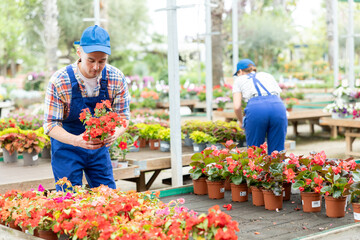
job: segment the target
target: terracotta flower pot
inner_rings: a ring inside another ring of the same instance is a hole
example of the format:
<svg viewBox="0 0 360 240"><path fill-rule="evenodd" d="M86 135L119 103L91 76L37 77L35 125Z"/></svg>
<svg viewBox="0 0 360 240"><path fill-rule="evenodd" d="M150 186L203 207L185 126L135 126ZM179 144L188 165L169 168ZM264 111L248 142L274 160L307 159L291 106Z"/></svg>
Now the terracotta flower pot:
<svg viewBox="0 0 360 240"><path fill-rule="evenodd" d="M57 234L56 234L51 230L38 230L38 237L43 239L52 240L58 240Z"/></svg>
<svg viewBox="0 0 360 240"><path fill-rule="evenodd" d="M258 206L264 206L264 198L263 194L262 189L254 186L251 186L252 198L253 205Z"/></svg>
<svg viewBox="0 0 360 240"><path fill-rule="evenodd" d="M283 205L283 195L277 196L271 190L267 190L263 189L264 198L265 208L265 209L270 210L282 209Z"/></svg>
<svg viewBox="0 0 360 240"><path fill-rule="evenodd" d="M139 143L139 147L141 148L145 148L147 144L147 143L146 139L140 138L138 138Z"/></svg>
<svg viewBox="0 0 360 240"><path fill-rule="evenodd" d="M292 183L290 182L283 182L283 201L289 201L291 198L291 189Z"/></svg>
<svg viewBox="0 0 360 240"><path fill-rule="evenodd" d="M194 180L193 178L194 194L199 195L204 195L208 194L207 184L206 182L206 178L201 178Z"/></svg>
<svg viewBox="0 0 360 240"><path fill-rule="evenodd" d="M228 176L225 180L224 186L226 191L230 191L231 189L231 184L230 186L231 181L229 177Z"/></svg>
<svg viewBox="0 0 360 240"><path fill-rule="evenodd" d="M21 227L17 225L15 225L15 221L11 221L9 224L9 227L16 230L22 231Z"/></svg>
<svg viewBox="0 0 360 240"><path fill-rule="evenodd" d="M354 214L354 221L356 222L360 222L360 203L352 203L353 210Z"/></svg>
<svg viewBox="0 0 360 240"><path fill-rule="evenodd" d="M160 140L158 139L150 139L149 142L149 146L151 150L158 150L160 147Z"/></svg>
<svg viewBox="0 0 360 240"><path fill-rule="evenodd" d="M246 183L245 183L238 185L231 183L231 189L232 201L237 202L244 202L248 201L248 187Z"/></svg>
<svg viewBox="0 0 360 240"><path fill-rule="evenodd" d="M320 193L310 192L301 192L300 195L301 195L303 211L306 212L320 212L321 210L321 197Z"/></svg>
<svg viewBox="0 0 360 240"><path fill-rule="evenodd" d="M208 195L210 199L223 199L224 197L225 188L224 187L224 181L212 181L206 180L208 191Z"/></svg>
<svg viewBox="0 0 360 240"><path fill-rule="evenodd" d="M326 211L326 215L331 218L337 218L344 217L345 215L346 202L347 198L346 197L334 198L331 196L325 196Z"/></svg>

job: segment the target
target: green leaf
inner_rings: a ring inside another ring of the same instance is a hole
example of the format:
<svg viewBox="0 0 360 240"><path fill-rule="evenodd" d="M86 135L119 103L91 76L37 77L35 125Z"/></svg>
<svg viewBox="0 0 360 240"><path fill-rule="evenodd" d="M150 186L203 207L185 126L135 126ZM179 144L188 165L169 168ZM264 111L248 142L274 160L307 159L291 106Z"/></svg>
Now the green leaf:
<svg viewBox="0 0 360 240"><path fill-rule="evenodd" d="M338 190L334 191L332 195L334 198L338 198L342 196L342 191L341 190Z"/></svg>
<svg viewBox="0 0 360 240"><path fill-rule="evenodd" d="M191 158L192 161L200 161L204 159L204 156L200 153L196 153L192 155Z"/></svg>
<svg viewBox="0 0 360 240"><path fill-rule="evenodd" d="M300 187L304 187L305 185L304 181L300 180L296 181L292 186L294 189L298 189Z"/></svg>
<svg viewBox="0 0 360 240"><path fill-rule="evenodd" d="M242 183L243 181L243 176L242 175L239 175L231 177L231 181L236 185L238 185Z"/></svg>

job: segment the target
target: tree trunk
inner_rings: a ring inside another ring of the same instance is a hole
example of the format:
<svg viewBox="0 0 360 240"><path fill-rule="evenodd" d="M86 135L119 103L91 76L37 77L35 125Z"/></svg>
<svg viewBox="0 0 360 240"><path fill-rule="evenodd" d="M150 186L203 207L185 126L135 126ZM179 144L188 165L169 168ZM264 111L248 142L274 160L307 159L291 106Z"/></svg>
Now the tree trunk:
<svg viewBox="0 0 360 240"><path fill-rule="evenodd" d="M17 73L16 68L16 61L13 59L11 59L10 68L11 77L14 78L16 75L16 71Z"/></svg>
<svg viewBox="0 0 360 240"><path fill-rule="evenodd" d="M57 6L57 0L46 0L43 2L44 12L43 24L44 28L44 43L46 54L46 65L45 76L47 80L53 72L57 70L58 59L57 54L59 37L58 16L59 14Z"/></svg>
<svg viewBox="0 0 360 240"><path fill-rule="evenodd" d="M213 86L218 85L222 82L223 82L223 44L222 37L223 39L222 30L223 21L222 19L222 15L224 12L224 0L211 1L218 6L213 8L212 8L211 12L212 28L212 32L219 32L219 34L212 35L212 68L213 82Z"/></svg>
<svg viewBox="0 0 360 240"><path fill-rule="evenodd" d="M325 0L326 8L326 21L327 31L328 49L328 60L331 71L333 69L334 55L333 57L334 41L334 37L333 26L334 22L333 17L333 13L334 9L332 7L331 1L330 0L326 1Z"/></svg>

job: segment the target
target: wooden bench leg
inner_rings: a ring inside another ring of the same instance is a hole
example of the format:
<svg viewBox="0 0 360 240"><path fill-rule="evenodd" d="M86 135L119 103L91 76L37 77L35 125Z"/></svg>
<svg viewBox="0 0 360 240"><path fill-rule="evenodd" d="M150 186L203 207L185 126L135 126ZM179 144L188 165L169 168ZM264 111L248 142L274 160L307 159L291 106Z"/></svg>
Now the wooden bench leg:
<svg viewBox="0 0 360 240"><path fill-rule="evenodd" d="M155 170L155 171L151 177L146 185L146 190L148 190L151 186L158 176L160 174L161 170Z"/></svg>
<svg viewBox="0 0 360 240"><path fill-rule="evenodd" d="M331 138L332 138L336 139L338 135L337 132L337 126L331 126Z"/></svg>
<svg viewBox="0 0 360 240"><path fill-rule="evenodd" d="M140 172L140 174L138 178L136 178L136 188L137 192L140 192L148 190L146 189L145 176L145 172Z"/></svg>
<svg viewBox="0 0 360 240"><path fill-rule="evenodd" d="M298 122L296 121L294 121L292 122L295 136L296 138L298 136L297 125L298 127Z"/></svg>

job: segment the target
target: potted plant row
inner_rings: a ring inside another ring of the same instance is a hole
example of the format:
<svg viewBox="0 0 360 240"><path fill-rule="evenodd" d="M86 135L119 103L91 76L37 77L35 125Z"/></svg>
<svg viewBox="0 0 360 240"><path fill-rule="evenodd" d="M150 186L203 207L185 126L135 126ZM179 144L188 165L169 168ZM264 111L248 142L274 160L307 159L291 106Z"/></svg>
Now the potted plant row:
<svg viewBox="0 0 360 240"><path fill-rule="evenodd" d="M327 159L324 152L317 153L313 152L307 157L290 154L275 151L269 155L266 152L266 143L259 147L250 147L245 150L233 147L237 145L228 141L225 145L226 148L220 150L215 147L211 147L207 148L200 153L195 153L192 157L190 172L194 182L194 194L206 194L205 191L198 193L195 183L202 179L212 182L217 181L222 182L228 177L232 181L231 188L233 201L243 201L233 197L247 196L247 190L244 188L235 193L234 187L238 188L243 184L251 188L253 205L258 206L265 205L265 209L272 210L281 209L283 200L290 200L291 187L300 190L303 208L303 212L317 212L321 211L321 196L325 195L326 213L327 217L343 217L345 214L345 207L347 196L351 195L352 202L359 201L360 191L359 185L360 177L359 171L360 167L355 161L350 159L344 160L339 159L335 160ZM210 190L208 184L208 192L210 199ZM360 215L355 215L357 219L359 220ZM337 210L340 212L332 212L332 210ZM334 207L333 204L340 204ZM244 201L248 201L245 197Z"/></svg>

